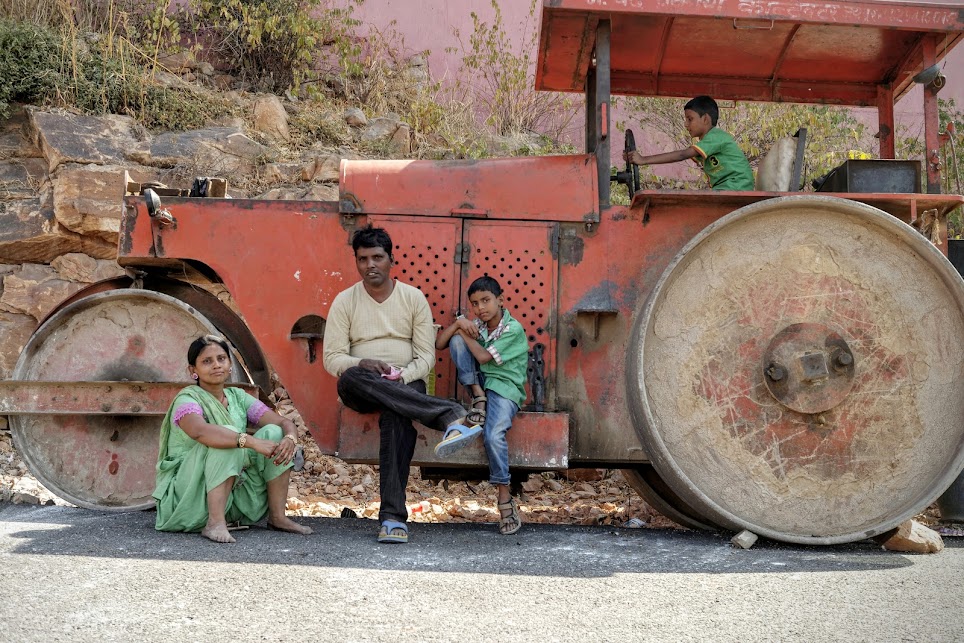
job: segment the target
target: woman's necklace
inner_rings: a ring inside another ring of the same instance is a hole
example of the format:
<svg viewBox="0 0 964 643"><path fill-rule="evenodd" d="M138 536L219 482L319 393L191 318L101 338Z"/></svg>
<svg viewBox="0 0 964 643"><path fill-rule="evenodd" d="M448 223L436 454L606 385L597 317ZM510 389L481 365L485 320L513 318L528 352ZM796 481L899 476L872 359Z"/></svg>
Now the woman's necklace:
<svg viewBox="0 0 964 643"><path fill-rule="evenodd" d="M226 390L222 389L219 396L215 396L213 391L207 391L211 396L216 398L220 404L226 408L229 408L229 404L228 399L226 395Z"/></svg>

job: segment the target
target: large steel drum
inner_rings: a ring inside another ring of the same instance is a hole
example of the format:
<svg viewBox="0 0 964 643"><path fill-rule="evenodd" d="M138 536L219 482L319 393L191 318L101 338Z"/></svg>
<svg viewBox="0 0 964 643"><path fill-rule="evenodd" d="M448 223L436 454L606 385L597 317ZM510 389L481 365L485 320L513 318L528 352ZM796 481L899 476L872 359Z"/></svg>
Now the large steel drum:
<svg viewBox="0 0 964 643"><path fill-rule="evenodd" d="M685 518L795 543L830 544L863 539L889 530L927 507L964 467L964 282L944 256L913 228L868 205L829 197L805 196L772 199L741 208L708 227L683 248L661 277L636 322L627 373L627 392L637 429L658 475L679 499Z"/></svg>
<svg viewBox="0 0 964 643"><path fill-rule="evenodd" d="M199 335L217 332L214 326L194 308L165 294L137 289L120 289L87 296L62 308L43 323L22 351L13 375L14 380L42 382L188 382L186 347ZM132 510L152 507L160 418L155 415L11 415L11 428L16 447L33 474L56 495L82 507L110 510ZM241 382L242 376L236 366L232 380Z"/></svg>

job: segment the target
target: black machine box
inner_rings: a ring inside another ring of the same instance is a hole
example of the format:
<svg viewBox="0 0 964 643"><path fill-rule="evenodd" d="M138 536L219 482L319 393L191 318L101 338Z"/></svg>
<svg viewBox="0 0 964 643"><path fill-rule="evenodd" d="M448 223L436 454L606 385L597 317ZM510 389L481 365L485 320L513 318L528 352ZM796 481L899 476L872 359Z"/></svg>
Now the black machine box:
<svg viewBox="0 0 964 643"><path fill-rule="evenodd" d="M818 192L869 193L921 193L921 166L920 161L871 159L869 160L848 160L830 172L823 184L818 188Z"/></svg>

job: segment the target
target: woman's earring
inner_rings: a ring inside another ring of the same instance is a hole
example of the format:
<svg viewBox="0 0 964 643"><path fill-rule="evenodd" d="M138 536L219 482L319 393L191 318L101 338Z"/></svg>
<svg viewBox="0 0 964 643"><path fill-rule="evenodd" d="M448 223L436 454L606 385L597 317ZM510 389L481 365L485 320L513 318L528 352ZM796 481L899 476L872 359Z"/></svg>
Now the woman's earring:
<svg viewBox="0 0 964 643"><path fill-rule="evenodd" d="M198 376L197 373L192 373L192 377L194 380L198 380Z"/></svg>

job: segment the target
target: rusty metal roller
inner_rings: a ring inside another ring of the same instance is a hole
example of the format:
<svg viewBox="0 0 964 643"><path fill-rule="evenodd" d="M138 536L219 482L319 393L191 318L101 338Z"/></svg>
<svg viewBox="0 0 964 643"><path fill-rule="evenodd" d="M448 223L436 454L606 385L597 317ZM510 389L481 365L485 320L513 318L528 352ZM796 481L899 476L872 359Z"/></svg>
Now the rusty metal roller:
<svg viewBox="0 0 964 643"><path fill-rule="evenodd" d="M739 209L703 230L681 251L660 278L636 323L627 374L627 391L638 432L658 474L694 514L728 529L746 529L777 540L808 544L831 544L858 540L885 532L926 508L964 469L964 282L943 255L913 228L871 206L831 197L797 196L767 200Z"/></svg>
<svg viewBox="0 0 964 643"><path fill-rule="evenodd" d="M58 397L47 400L53 408L50 414L35 413L11 416L11 429L17 447L32 473L55 494L79 506L104 510L134 510L152 507L160 422L169 400L158 400L150 414L136 406L119 415L108 400L86 400L82 398L132 382L188 382L186 354L190 342L200 335L217 332L214 326L193 308L165 294L136 289L122 289L91 295L69 304L48 318L29 340L16 365L12 379L39 383L76 382L76 386L65 385ZM178 386L165 387L170 395ZM67 411L86 407L87 412ZM234 381L240 377L236 366Z"/></svg>

